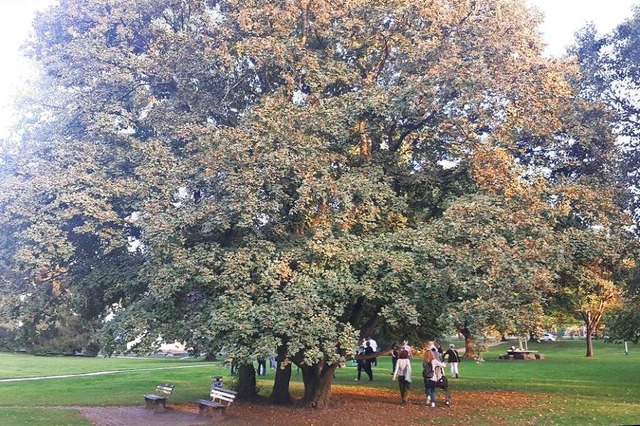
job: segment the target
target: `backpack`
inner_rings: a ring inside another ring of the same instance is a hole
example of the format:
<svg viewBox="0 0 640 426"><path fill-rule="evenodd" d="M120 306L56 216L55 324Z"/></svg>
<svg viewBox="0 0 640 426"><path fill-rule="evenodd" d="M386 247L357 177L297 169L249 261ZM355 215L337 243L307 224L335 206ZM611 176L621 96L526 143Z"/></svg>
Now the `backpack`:
<svg viewBox="0 0 640 426"><path fill-rule="evenodd" d="M434 372L431 363L423 363L423 370L422 374L424 379L429 379L433 378L434 374Z"/></svg>

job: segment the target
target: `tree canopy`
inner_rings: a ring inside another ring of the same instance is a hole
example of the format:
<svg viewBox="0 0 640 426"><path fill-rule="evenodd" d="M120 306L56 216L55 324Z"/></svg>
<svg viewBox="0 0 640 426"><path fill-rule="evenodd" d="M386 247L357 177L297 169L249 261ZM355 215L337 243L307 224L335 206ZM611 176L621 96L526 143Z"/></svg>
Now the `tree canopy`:
<svg viewBox="0 0 640 426"><path fill-rule="evenodd" d="M244 362L277 352L284 367L292 362L302 367L305 384L304 402L319 407L327 402L333 369L351 354L362 336L375 333L388 342L406 337L416 343L455 328L476 337L486 326L525 330L535 326L565 264L563 231L597 232L618 228L624 221L616 208L616 177L609 166L618 153L599 108L575 96L576 69L568 62L545 58L536 28L540 20L519 0L340 1L92 0L81 2L63 0L37 19L30 53L43 69L42 83L25 102L25 117L15 142L5 148L0 196L0 222L5 236L0 251L10 268L3 274L5 282L20 288L12 294L36 295L45 284L70 300L69 311L102 320L117 342L179 339L197 350L225 350ZM599 197L584 197L606 187Z"/></svg>

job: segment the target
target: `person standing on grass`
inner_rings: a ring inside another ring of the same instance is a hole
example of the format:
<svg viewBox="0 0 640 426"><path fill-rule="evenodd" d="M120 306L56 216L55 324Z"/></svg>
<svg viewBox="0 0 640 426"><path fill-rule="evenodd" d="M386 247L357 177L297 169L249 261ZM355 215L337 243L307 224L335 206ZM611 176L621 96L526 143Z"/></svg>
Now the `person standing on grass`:
<svg viewBox="0 0 640 426"><path fill-rule="evenodd" d="M372 365L374 361L374 357L369 357L365 359L365 373L369 376L369 380L372 381L373 380L372 369ZM366 355L370 355L374 353L374 351L369 341L367 341L365 346L364 353Z"/></svg>
<svg viewBox="0 0 640 426"><path fill-rule="evenodd" d="M397 344L394 344L392 348L391 356L392 360L392 375L394 374L399 355L399 350Z"/></svg>
<svg viewBox="0 0 640 426"><path fill-rule="evenodd" d="M364 340L363 338L362 346L366 348L367 344L368 343L369 343L374 353L377 352L378 347L377 342L373 339L371 337L367 336ZM377 366L377 358L373 358L372 363L373 365Z"/></svg>
<svg viewBox="0 0 640 426"><path fill-rule="evenodd" d="M398 358L394 372L393 381L398 380L402 406L406 404L408 400L408 397L411 385L411 363L408 354L407 350L401 350L398 355Z"/></svg>
<svg viewBox="0 0 640 426"><path fill-rule="evenodd" d="M259 357L257 358L258 366L258 370L257 372L258 376L265 376L266 374L266 358L264 357Z"/></svg>
<svg viewBox="0 0 640 426"><path fill-rule="evenodd" d="M277 366L276 355L271 355L269 358L270 365L270 369L272 370L276 370L277 368Z"/></svg>
<svg viewBox="0 0 640 426"><path fill-rule="evenodd" d="M451 377L459 378L459 372L458 365L460 361L460 358L454 344L450 344L449 349L445 352L444 357L445 361L450 365L451 373Z"/></svg>
<svg viewBox="0 0 640 426"><path fill-rule="evenodd" d="M433 351L428 349L423 351L423 376L425 389L425 393L427 398L427 404L435 408L435 398L436 396L435 391L437 382L443 375L443 369L446 365L438 360ZM447 398L445 402L446 405L450 405L451 401L451 397L447 388L443 389Z"/></svg>
<svg viewBox="0 0 640 426"><path fill-rule="evenodd" d="M422 374L424 382L425 393L427 400L427 405L431 404L432 407L435 407L435 387L436 383L433 379L435 374L433 368L432 362L435 358L431 350L427 348L423 352L423 369Z"/></svg>
<svg viewBox="0 0 640 426"><path fill-rule="evenodd" d="M373 357L368 357L364 359L359 359L358 356L361 355L369 355L374 354L369 342L366 341L364 349L361 349L356 352L357 372L357 377L355 381L361 380L361 374L363 370L369 378L369 381L373 381L372 368L371 366Z"/></svg>

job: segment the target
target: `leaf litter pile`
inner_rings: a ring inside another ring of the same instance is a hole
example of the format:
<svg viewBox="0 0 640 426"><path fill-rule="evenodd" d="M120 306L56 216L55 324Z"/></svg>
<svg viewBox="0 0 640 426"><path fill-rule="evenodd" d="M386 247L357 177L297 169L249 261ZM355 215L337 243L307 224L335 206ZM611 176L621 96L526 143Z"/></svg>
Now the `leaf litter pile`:
<svg viewBox="0 0 640 426"><path fill-rule="evenodd" d="M241 402L235 403L228 411L228 418L224 423L228 425L256 426L261 425L310 425L323 426L338 425L342 426L367 424L369 426L400 424L405 425L425 425L434 424L463 425L476 424L479 420L490 421L491 425L513 424L513 420L501 417L511 411L532 410L545 404L550 397L546 395L499 391L452 392L453 406L445 407L442 393L437 393L437 406L433 408L427 405L421 383L416 383L421 386L414 386L407 405L401 406L399 393L386 390L335 386L332 391L333 401L332 406L323 410L318 410L280 406L256 402L249 403ZM520 419L517 424L528 424ZM531 423L535 423L535 418L531 418Z"/></svg>

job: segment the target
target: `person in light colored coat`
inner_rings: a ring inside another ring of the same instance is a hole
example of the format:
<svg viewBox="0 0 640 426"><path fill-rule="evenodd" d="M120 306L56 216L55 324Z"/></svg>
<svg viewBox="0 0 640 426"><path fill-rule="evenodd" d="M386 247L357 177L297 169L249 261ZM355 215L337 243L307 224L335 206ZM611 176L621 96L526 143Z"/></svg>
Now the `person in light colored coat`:
<svg viewBox="0 0 640 426"><path fill-rule="evenodd" d="M398 380L401 399L402 406L406 404L408 400L408 397L411 386L411 375L412 371L408 352L405 350L400 350L394 373L393 380Z"/></svg>

